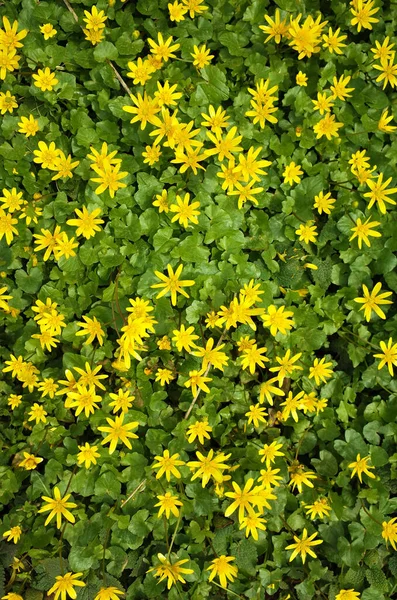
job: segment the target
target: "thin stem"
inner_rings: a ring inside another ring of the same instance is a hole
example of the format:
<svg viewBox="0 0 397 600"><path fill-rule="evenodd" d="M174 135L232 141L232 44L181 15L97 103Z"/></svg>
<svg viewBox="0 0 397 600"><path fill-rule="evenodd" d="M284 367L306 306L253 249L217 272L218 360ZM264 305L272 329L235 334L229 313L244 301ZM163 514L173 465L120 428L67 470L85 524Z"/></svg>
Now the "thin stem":
<svg viewBox="0 0 397 600"><path fill-rule="evenodd" d="M108 58L106 61L113 70L116 77L123 88L131 97L132 93L130 89L121 76L113 64Z"/></svg>
<svg viewBox="0 0 397 600"><path fill-rule="evenodd" d="M141 481L141 482L133 491L127 499L121 502L121 508L122 508L140 491L145 487L147 481L146 477L145 479Z"/></svg>
<svg viewBox="0 0 397 600"><path fill-rule="evenodd" d="M211 581L212 584L218 587L228 594L234 595L233 596L241 599L242 600L243 600L243 597L229 589L223 587L214 581Z"/></svg>
<svg viewBox="0 0 397 600"><path fill-rule="evenodd" d="M363 502L363 500L361 500L361 504L363 509L368 516L376 523L380 526L382 526L382 525L378 520L374 518L372 514L368 511Z"/></svg>
<svg viewBox="0 0 397 600"><path fill-rule="evenodd" d="M166 517L164 513L163 514L163 521L164 525L165 535L167 549L167 553L169 556L170 551L170 547L168 533L168 525Z"/></svg>
<svg viewBox="0 0 397 600"><path fill-rule="evenodd" d="M176 535L178 531L179 527L182 517L182 507L179 513L178 520L176 524L174 532L172 537L170 546L168 552L168 559L169 559L172 549L175 539Z"/></svg>

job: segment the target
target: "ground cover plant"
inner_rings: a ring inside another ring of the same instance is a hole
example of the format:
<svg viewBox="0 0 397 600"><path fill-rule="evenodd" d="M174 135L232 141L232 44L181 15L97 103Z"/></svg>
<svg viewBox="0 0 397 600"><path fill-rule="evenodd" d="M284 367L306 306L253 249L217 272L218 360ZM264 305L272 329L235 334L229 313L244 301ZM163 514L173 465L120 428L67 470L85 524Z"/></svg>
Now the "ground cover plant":
<svg viewBox="0 0 397 600"><path fill-rule="evenodd" d="M247 0L101 0L8 0L0 6L0 159L0 370L0 598L6 600L85 599L203 598L386 600L397 593L396 443L397 385L396 249L397 245L396 39L397 4L385 1Z"/></svg>

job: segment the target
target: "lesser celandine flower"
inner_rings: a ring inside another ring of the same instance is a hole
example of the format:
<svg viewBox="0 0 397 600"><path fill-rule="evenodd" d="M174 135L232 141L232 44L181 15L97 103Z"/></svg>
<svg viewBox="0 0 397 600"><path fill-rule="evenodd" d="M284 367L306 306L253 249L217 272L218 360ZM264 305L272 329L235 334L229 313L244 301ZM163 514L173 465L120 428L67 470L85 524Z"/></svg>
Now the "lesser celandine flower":
<svg viewBox="0 0 397 600"><path fill-rule="evenodd" d="M293 551L290 557L289 561L291 562L296 556L300 555L303 563L305 563L307 555L311 556L315 558L318 557L312 549L313 546L319 545L324 542L321 540L315 540L318 534L317 531L309 537L305 527L303 530L302 539L294 535L294 539L295 543L286 546L286 550L292 549Z"/></svg>
<svg viewBox="0 0 397 600"><path fill-rule="evenodd" d="M54 600L57 600L60 595L61 600L66 600L67 595L74 600L77 595L74 587L84 587L86 584L77 578L81 577L84 574L81 572L74 574L71 572L69 572L64 575L57 576L55 577L56 581L52 588L48 591L48 595L54 594Z"/></svg>

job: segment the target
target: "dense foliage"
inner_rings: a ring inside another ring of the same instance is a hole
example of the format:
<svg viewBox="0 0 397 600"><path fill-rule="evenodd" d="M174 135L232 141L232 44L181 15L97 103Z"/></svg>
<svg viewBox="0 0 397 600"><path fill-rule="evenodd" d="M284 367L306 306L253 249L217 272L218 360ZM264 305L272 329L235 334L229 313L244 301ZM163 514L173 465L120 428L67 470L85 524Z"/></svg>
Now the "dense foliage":
<svg viewBox="0 0 397 600"><path fill-rule="evenodd" d="M10 600L40 600L45 594L88 600L206 598L387 600L397 591L396 514L397 318L393 295L397 293L396 136L397 65L395 59L396 3L384 1L256 0L99 0L8 0L0 6L0 159L0 370L0 596Z"/></svg>

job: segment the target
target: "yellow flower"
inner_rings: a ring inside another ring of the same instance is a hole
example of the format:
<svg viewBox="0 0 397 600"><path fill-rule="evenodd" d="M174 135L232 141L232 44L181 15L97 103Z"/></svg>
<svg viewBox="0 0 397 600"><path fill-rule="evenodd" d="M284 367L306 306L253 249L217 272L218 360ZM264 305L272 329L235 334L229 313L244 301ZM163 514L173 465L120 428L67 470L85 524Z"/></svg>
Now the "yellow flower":
<svg viewBox="0 0 397 600"><path fill-rule="evenodd" d="M46 423L47 419L46 420L46 415L48 414L44 409L44 408L37 403L33 403L31 411L27 414L29 414L29 418L28 421L33 421L33 420L38 424L41 422Z"/></svg>
<svg viewBox="0 0 397 600"><path fill-rule="evenodd" d="M11 26L9 19L5 16L2 17L4 29L0 29L0 46L4 46L6 50L9 50L23 47L23 44L19 41L26 37L28 31L24 29L17 33L18 25L18 21L15 20Z"/></svg>
<svg viewBox="0 0 397 600"><path fill-rule="evenodd" d="M300 183L301 179L301 175L304 175L300 165L296 165L293 160L289 165L286 166L283 174L284 182L282 183L291 185L294 183Z"/></svg>
<svg viewBox="0 0 397 600"><path fill-rule="evenodd" d="M360 218L357 219L355 227L351 228L353 235L349 238L349 242L350 241L357 237L358 239L358 246L361 250L363 241L369 247L371 246L370 242L369 237L382 237L381 233L373 229L382 223L375 221L370 221L371 216L367 219L363 224Z"/></svg>
<svg viewBox="0 0 397 600"><path fill-rule="evenodd" d="M323 541L313 539L319 534L316 532L309 537L306 528L304 528L302 538L293 535L295 543L290 545L286 547L286 550L292 549L293 551L289 560L290 563L298 554L302 557L302 562L305 563L306 555L313 556L311 557L317 558L317 556L311 548L312 547L323 543Z"/></svg>
<svg viewBox="0 0 397 600"><path fill-rule="evenodd" d="M189 14L190 18L194 18L196 14L199 15L208 10L208 7L203 5L204 0L182 0L182 3L186 6L189 11Z"/></svg>
<svg viewBox="0 0 397 600"><path fill-rule="evenodd" d="M317 515L321 518L325 516L329 517L328 516L331 511L331 508L328 502L327 498L323 497L324 498L317 499L312 505L308 505L308 504L304 506L306 513L311 519L315 519Z"/></svg>
<svg viewBox="0 0 397 600"><path fill-rule="evenodd" d="M54 28L52 24L48 23L44 24L45 25L40 26L40 31L43 35L44 36L44 40L46 41L51 38L57 34L57 30L55 29Z"/></svg>
<svg viewBox="0 0 397 600"><path fill-rule="evenodd" d="M39 129L39 125L37 120L30 114L29 117L21 116L21 120L18 124L19 128L18 132L24 134L28 138L31 136L35 136Z"/></svg>
<svg viewBox="0 0 397 600"><path fill-rule="evenodd" d="M113 408L113 413L117 413L118 411L122 411L123 413L127 413L132 404L135 399L135 396L130 394L128 391L124 391L121 389L119 389L117 394L113 393L108 394L113 401L108 405Z"/></svg>
<svg viewBox="0 0 397 600"><path fill-rule="evenodd" d="M307 244L310 242L316 243L316 237L318 236L317 227L316 225L311 225L312 221L308 221L305 225L303 222L295 232L299 237L299 241L303 241Z"/></svg>
<svg viewBox="0 0 397 600"><path fill-rule="evenodd" d="M241 135L236 135L237 131L237 127L233 126L224 137L219 136L207 130L207 137L214 143L214 148L205 151L207 156L217 155L219 160L222 161L226 158L231 159L233 158L232 152L240 152L244 149L238 145L242 139Z"/></svg>
<svg viewBox="0 0 397 600"><path fill-rule="evenodd" d="M317 100L312 100L312 102L314 106L314 110L318 110L320 113L321 116L325 113L331 112L331 109L333 105L333 99L331 95L331 97L327 97L326 92L324 93L318 92L317 95Z"/></svg>
<svg viewBox="0 0 397 600"><path fill-rule="evenodd" d="M393 59L395 52L391 49L394 47L394 43L389 44L389 35L383 40L382 44L377 40L375 40L375 47L370 49L372 53L373 51L374 56L374 60L389 60Z"/></svg>
<svg viewBox="0 0 397 600"><path fill-rule="evenodd" d="M122 596L126 594L125 593L117 588L112 586L105 588L102 587L97 594L94 599L95 600L120 600L118 596Z"/></svg>
<svg viewBox="0 0 397 600"><path fill-rule="evenodd" d="M347 39L347 35L340 35L340 28L337 28L334 32L330 26L328 33L329 34L325 34L321 37L324 41L323 48L326 48L331 54L334 52L339 55L343 54L342 48L347 46L342 42Z"/></svg>
<svg viewBox="0 0 397 600"><path fill-rule="evenodd" d="M364 310L364 313L366 321L369 322L373 311L382 319L386 319L386 316L383 311L379 305L392 304L392 301L385 299L392 295L392 292L384 292L380 294L379 293L381 290L382 284L378 282L370 293L369 290L365 284L362 285L364 297L360 297L354 298L354 301L363 305L359 310Z"/></svg>
<svg viewBox="0 0 397 600"><path fill-rule="evenodd" d="M383 173L380 173L378 177L377 181L368 180L367 184L371 191L364 194L364 197L369 197L370 201L368 205L368 209L371 209L374 204L378 202L378 208L382 214L386 214L387 209L385 202L396 206L396 202L389 197L390 194L394 194L397 192L397 188L391 188L387 189L388 184L392 181L391 177L384 182L383 181Z"/></svg>
<svg viewBox="0 0 397 600"><path fill-rule="evenodd" d="M319 139L325 135L329 141L334 137L338 137L338 129L342 128L344 123L335 122L335 115L331 115L327 113L324 118L314 125L313 129L316 134L316 138Z"/></svg>
<svg viewBox="0 0 397 600"><path fill-rule="evenodd" d="M97 464L96 458L100 457L100 454L97 452L98 448L96 445L90 446L89 442L83 445L78 447L80 451L77 455L78 465L84 464L85 468L87 469L93 464Z"/></svg>
<svg viewBox="0 0 397 600"><path fill-rule="evenodd" d="M209 127L212 132L216 135L220 137L222 134L222 129L227 127L227 122L230 117L226 115L226 111L224 111L220 105L216 111L212 104L208 108L208 114L204 113L200 113L204 121L200 124L205 127Z"/></svg>
<svg viewBox="0 0 397 600"><path fill-rule="evenodd" d="M97 6L92 6L91 13L88 11L84 11L85 17L87 17L82 20L86 23L86 29L97 31L103 29L105 26L105 21L107 20L107 16L105 15L104 11L98 11Z"/></svg>
<svg viewBox="0 0 397 600"><path fill-rule="evenodd" d="M176 467L180 466L185 465L185 462L179 459L180 454L176 453L171 456L168 449L164 450L162 457L159 455L154 457L158 464L153 464L151 468L154 469L159 469L156 475L156 479L160 478L165 474L167 481L170 482L171 474L178 479L182 478L180 472Z"/></svg>
<svg viewBox="0 0 397 600"><path fill-rule="evenodd" d="M127 76L133 79L133 85L145 85L146 82L151 79L151 75L155 72L154 68L147 60L143 61L142 58L138 57L137 62L128 62L128 67L130 70L127 74Z"/></svg>
<svg viewBox="0 0 397 600"><path fill-rule="evenodd" d="M210 55L210 49L207 49L205 44L203 44L200 49L198 46L194 45L193 50L195 51L191 55L193 58L193 65L200 69L201 69L208 65L214 57L214 55Z"/></svg>
<svg viewBox="0 0 397 600"><path fill-rule="evenodd" d="M279 487L280 485L279 481L283 481L283 477L276 474L280 472L280 469L272 469L270 466L266 469L260 469L260 477L258 477L258 482L262 484L266 489L272 489L272 486Z"/></svg>
<svg viewBox="0 0 397 600"><path fill-rule="evenodd" d="M160 213L164 212L167 213L169 212L168 199L168 194L167 190L163 190L161 193L156 195L156 200L152 202L153 206L158 207Z"/></svg>
<svg viewBox="0 0 397 600"><path fill-rule="evenodd" d="M228 582L227 580L233 582L237 576L238 572L238 568L230 563L235 560L235 557L231 556L222 555L212 560L210 566L206 569L211 571L209 578L209 581L212 581L216 576L219 578L220 584L223 588L227 588Z"/></svg>
<svg viewBox="0 0 397 600"><path fill-rule="evenodd" d="M122 107L125 112L135 115L130 122L131 123L141 122L141 129L145 129L147 123L151 123L153 118L159 111L160 107L156 99L151 98L145 91L143 96L138 93L135 97L132 93L130 97L135 106L129 106L127 105Z"/></svg>
<svg viewBox="0 0 397 600"><path fill-rule="evenodd" d="M56 391L59 387L57 383L55 382L53 378L44 378L42 382L40 382L38 386L38 390L41 392L41 396L42 398L48 395L50 398L54 398Z"/></svg>
<svg viewBox="0 0 397 600"><path fill-rule="evenodd" d="M14 213L14 212L19 210L26 203L22 196L24 194L21 192L17 192L17 188L12 188L11 191L3 188L3 195L0 199L2 206L1 208L6 210L10 213Z"/></svg>
<svg viewBox="0 0 397 600"><path fill-rule="evenodd" d="M192 390L193 397L194 395L195 397L199 389L209 394L210 390L206 384L206 383L212 381L212 379L207 377L204 375L205 371L204 369L200 370L201 371L195 370L189 371L189 378L184 384L185 387L193 389Z"/></svg>
<svg viewBox="0 0 397 600"><path fill-rule="evenodd" d="M85 316L82 317L85 322L77 322L77 324L81 329L80 331L76 332L75 336L89 336L87 340L84 343L85 345L90 344L97 338L100 346L104 345L103 344L103 336L106 334L102 328L101 323L97 320L95 316L92 318Z"/></svg>
<svg viewBox="0 0 397 600"><path fill-rule="evenodd" d="M274 43L279 44L283 36L286 36L289 27L287 19L280 20L280 10L277 8L274 15L274 20L268 15L265 14L264 17L268 24L269 25L260 25L259 28L263 30L268 36L265 40L265 44L266 43L274 38Z"/></svg>
<svg viewBox="0 0 397 600"><path fill-rule="evenodd" d="M159 507L158 517L159 519L164 512L166 517L169 520L171 512L175 517L179 517L179 511L178 506L183 506L182 502L178 500L178 497L173 495L169 492L166 492L165 495L160 495L156 496L159 502L153 506Z"/></svg>
<svg viewBox="0 0 397 600"><path fill-rule="evenodd" d="M16 49L10 49L4 46L0 47L0 79L4 80L7 75L7 71L13 72L15 70L19 68L19 64L20 56L16 54Z"/></svg>
<svg viewBox="0 0 397 600"><path fill-rule="evenodd" d="M102 219L98 218L101 212L101 208L97 208L90 212L88 210L86 206L83 206L81 210L77 208L73 211L77 214L77 218L67 220L67 224L72 226L77 227L76 234L77 236L82 235L87 239L89 239L94 236L95 236L96 232L101 231L99 225L104 222Z"/></svg>
<svg viewBox="0 0 397 600"><path fill-rule="evenodd" d="M186 228L187 228L190 221L194 224L198 224L197 216L200 215L200 211L196 209L200 206L200 202L197 201L189 204L190 194L186 193L183 200L178 194L176 197L176 204L172 204L170 207L171 212L175 213L171 220L172 223L176 221L181 225Z"/></svg>
<svg viewBox="0 0 397 600"><path fill-rule="evenodd" d="M298 59L300 60L305 57L311 57L313 53L321 52L321 37L323 28L327 25L327 21L321 22L322 15L320 13L315 22L313 18L310 14L300 26L301 13L294 19L291 18L288 30L289 39L290 39L289 45L293 47L298 53Z"/></svg>
<svg viewBox="0 0 397 600"><path fill-rule="evenodd" d="M183 5L176 0L175 0L173 4L171 3L168 4L169 15L171 21L179 22L185 19L184 15L188 12L188 8Z"/></svg>
<svg viewBox="0 0 397 600"><path fill-rule="evenodd" d="M325 362L325 356L320 361L317 357L314 361L313 366L311 366L309 370L310 370L309 379L314 378L317 386L322 382L326 383L326 380L333 376L332 362Z"/></svg>
<svg viewBox="0 0 397 600"><path fill-rule="evenodd" d="M259 454L262 458L261 459L261 463L266 462L266 467L269 468L271 464L275 462L276 457L280 456L284 456L284 452L280 452L280 448L282 448L284 444L278 443L276 439L269 445L264 443L263 449L259 450Z"/></svg>
<svg viewBox="0 0 397 600"><path fill-rule="evenodd" d="M391 133L397 129L397 127L393 125L388 125L389 122L393 120L393 115L389 115L388 112L389 109L385 109L382 113L378 123L378 130L385 133Z"/></svg>
<svg viewBox="0 0 397 600"><path fill-rule="evenodd" d="M249 411L244 415L249 417L248 420L248 425L252 423L253 422L255 427L259 427L259 422L267 423L265 417L268 416L266 409L260 407L259 403L258 405L251 405Z"/></svg>
<svg viewBox="0 0 397 600"><path fill-rule="evenodd" d="M85 416L88 417L96 411L93 410L98 408L97 402L101 402L102 398L98 395L95 394L95 387L87 387L78 383L77 386L77 390L72 392L68 392L67 397L67 408L76 408L75 416L77 416L84 411Z"/></svg>
<svg viewBox="0 0 397 600"><path fill-rule="evenodd" d="M378 366L378 370L382 369L386 365L391 376L394 376L393 366L397 366L397 343L393 343L393 339L390 337L387 344L381 340L380 345L382 352L373 356L376 358L381 358L380 362Z"/></svg>
<svg viewBox="0 0 397 600"><path fill-rule="evenodd" d="M260 516L260 513L253 513L246 516L241 519L240 526L240 530L246 528L245 534L247 538L251 534L254 540L258 540L258 529L264 531L266 530L266 525L265 527L266 520Z"/></svg>
<svg viewBox="0 0 397 600"><path fill-rule="evenodd" d="M162 61L167 62L171 58L176 58L176 56L173 52L180 48L180 43L173 44L173 39L171 35L165 42L161 32L158 32L158 39L157 43L149 37L148 42L151 47L151 53L156 57L161 59Z"/></svg>
<svg viewBox="0 0 397 600"><path fill-rule="evenodd" d="M48 168L58 172L52 177L52 181L67 177L72 178L73 174L72 170L78 166L80 161L73 161L71 155L66 156L62 151L59 151L58 157L56 159L53 166Z"/></svg>
<svg viewBox="0 0 397 600"><path fill-rule="evenodd" d="M155 380L156 382L160 382L160 385L165 386L165 384L169 384L172 379L173 381L174 377L174 376L171 370L167 369L163 369L159 368L156 373Z"/></svg>
<svg viewBox="0 0 397 600"><path fill-rule="evenodd" d="M102 194L107 188L109 191L110 198L114 198L115 194L119 189L127 187L127 184L120 181L130 174L127 172L119 172L121 165L119 162L117 165L113 166L109 164L105 165L103 169L101 169L95 165L92 165L92 169L97 173L98 177L96 178L92 178L89 180L100 184L94 192L98 195Z"/></svg>
<svg viewBox="0 0 397 600"><path fill-rule="evenodd" d="M171 350L171 345L168 336L164 335L161 339L156 342L159 349L160 350Z"/></svg>
<svg viewBox="0 0 397 600"><path fill-rule="evenodd" d="M303 391L299 392L295 397L291 391L288 394L288 396L284 402L280 404L280 407L284 407L282 411L282 420L285 421L289 418L290 414L291 414L295 422L298 422L299 416L298 418L297 410L301 409L302 400L301 400L304 395Z"/></svg>
<svg viewBox="0 0 397 600"><path fill-rule="evenodd" d="M52 587L47 593L47 595L55 594L54 596L54 600L57 600L60 595L62 600L66 600L67 595L74 600L75 600L77 594L75 590L74 591L74 586L80 587L84 587L86 584L77 578L84 574L81 572L74 574L69 572L64 575L56 576L56 583Z"/></svg>
<svg viewBox="0 0 397 600"><path fill-rule="evenodd" d="M272 395L281 396L285 396L285 392L278 387L277 387L272 384L278 380L277 376L262 383L259 389L259 402L261 405L264 401L265 397L269 404L273 407L273 400Z"/></svg>
<svg viewBox="0 0 397 600"><path fill-rule="evenodd" d="M362 27L371 30L372 30L372 23L376 23L380 20L375 18L372 15L376 14L379 10L379 7L375 8L372 8L374 4L373 0L367 2L364 0L355 0L350 10L353 16L351 20L351 25L357 25L357 31L360 32Z"/></svg>
<svg viewBox="0 0 397 600"><path fill-rule="evenodd" d="M40 89L44 92L47 91L52 91L54 87L58 84L58 79L56 79L55 74L51 72L47 66L44 70L38 68L37 74L33 74L34 85Z"/></svg>
<svg viewBox="0 0 397 600"><path fill-rule="evenodd" d="M3 537L7 538L7 542L13 541L14 544L17 544L21 536L22 532L22 530L20 526L15 526L10 528L10 530L8 530L3 533Z"/></svg>
<svg viewBox="0 0 397 600"><path fill-rule="evenodd" d="M344 76L342 75L338 81L337 77L333 77L333 83L330 87L332 94L331 98L336 99L343 101L348 98L352 96L348 93L355 90L352 88L347 88L348 83L350 82L351 78L350 76Z"/></svg>
<svg viewBox="0 0 397 600"><path fill-rule="evenodd" d="M385 520L382 524L382 538L386 540L386 546L389 541L395 551L397 549L396 545L397 539L397 522L396 524L397 517L395 517L386 522Z"/></svg>
<svg viewBox="0 0 397 600"><path fill-rule="evenodd" d="M275 337L278 332L285 334L294 327L294 321L290 318L294 316L294 312L286 310L284 313L285 306L280 306L278 309L275 305L269 305L265 314L260 316L264 323L264 327L269 327L271 335Z"/></svg>
<svg viewBox="0 0 397 600"><path fill-rule="evenodd" d="M158 162L162 153L159 146L160 145L154 144L152 146L148 145L145 147L145 151L141 153L144 158L144 162L145 164L149 164L149 166L153 166L156 162Z"/></svg>
<svg viewBox="0 0 397 600"><path fill-rule="evenodd" d="M45 522L46 527L55 516L57 529L61 528L62 515L68 522L75 523L75 518L68 509L77 507L77 504L67 501L72 494L67 494L62 498L59 488L55 486L54 491L54 498L43 496L42 497L46 504L37 511L40 513L51 511Z"/></svg>
<svg viewBox="0 0 397 600"><path fill-rule="evenodd" d="M124 423L124 413L119 416L116 416L114 420L110 418L106 418L108 426L97 427L99 431L104 432L108 434L101 442L102 445L106 444L110 442L109 451L109 455L114 452L119 441L126 445L128 449L133 449L129 438L134 439L138 439L138 436L129 430L134 429L139 426L139 422Z"/></svg>
<svg viewBox="0 0 397 600"><path fill-rule="evenodd" d="M190 167L196 176L198 172L197 169L201 169L206 170L202 165L198 164L208 157L207 152L200 154L202 143L195 149L190 150L188 149L184 152L178 149L175 154L175 158L171 160L171 163L182 164L178 172L182 173L186 172Z"/></svg>
<svg viewBox="0 0 397 600"><path fill-rule="evenodd" d="M41 164L43 169L53 169L60 154L60 150L56 148L55 144L56 143L52 142L47 146L46 142L40 141L38 143L38 149L33 151L33 153L35 156L33 160L36 163Z"/></svg>
<svg viewBox="0 0 397 600"><path fill-rule="evenodd" d="M167 589L170 589L172 585L180 581L182 583L186 583L186 582L182 575L188 574L192 574L194 572L192 569L188 569L180 566L190 561L187 559L180 560L174 563L171 563L170 560L163 555L159 553L157 556L161 564L148 570L147 572L155 571L154 576L160 578L159 581L160 582L167 578Z"/></svg>
<svg viewBox="0 0 397 600"><path fill-rule="evenodd" d="M242 153L239 156L239 166L237 167L241 173L245 182L252 180L255 182L261 181L259 175L265 175L268 173L261 168L266 167L272 164L271 161L263 160L256 160L258 156L262 149L262 145L255 149L255 148L251 146L248 151L246 155Z"/></svg>
<svg viewBox="0 0 397 600"><path fill-rule="evenodd" d="M331 198L331 193L329 192L325 194L321 191L318 195L315 196L315 201L313 207L317 209L320 216L323 212L326 214L330 214L334 207L335 199Z"/></svg>
<svg viewBox="0 0 397 600"><path fill-rule="evenodd" d="M355 589L351 589L347 590L343 589L336 595L335 600L358 600L360 597L360 593L355 591L353 590Z"/></svg>
<svg viewBox="0 0 397 600"><path fill-rule="evenodd" d="M296 76L296 84L300 86L306 87L307 85L308 78L306 74L301 71L300 70Z"/></svg>
<svg viewBox="0 0 397 600"><path fill-rule="evenodd" d="M217 483L222 483L223 479L223 471L230 468L225 461L230 458L231 454L226 455L221 452L214 456L212 448L205 457L200 451L196 452L197 461L190 461L186 464L192 471L196 470L192 477L192 481L199 477L202 479L202 487L204 488L211 478L212 477Z"/></svg>
<svg viewBox="0 0 397 600"><path fill-rule="evenodd" d="M14 234L19 235L18 230L13 226L18 223L18 219L13 218L13 216L4 212L4 210L0 209L0 240L5 236L6 241L9 246L13 240Z"/></svg>
<svg viewBox="0 0 397 600"><path fill-rule="evenodd" d="M266 367L265 366L265 362L269 362L270 359L263 355L267 352L267 347L258 348L256 343L253 346L243 351L242 356L242 368L245 369L249 367L250 373L253 374L255 373L256 365L262 368Z"/></svg>
<svg viewBox="0 0 397 600"><path fill-rule="evenodd" d="M203 421L197 421L189 426L186 432L186 436L189 443L193 443L197 437L200 443L200 444L204 444L206 439L210 439L209 433L212 432L212 427L208 423L208 419Z"/></svg>
<svg viewBox="0 0 397 600"><path fill-rule="evenodd" d="M189 299L189 295L184 290L183 288L195 285L194 280L180 280L179 278L183 269L183 264L179 265L174 274L173 267L169 264L167 265L168 277L159 271L155 271L155 275L160 279L162 283L153 284L151 288L163 288L156 297L157 299L163 296L169 291L171 294L171 304L176 307L177 299L177 294L179 293Z"/></svg>
<svg viewBox="0 0 397 600"><path fill-rule="evenodd" d="M13 410L19 406L22 402L22 395L20 395L10 394L10 396L8 398L8 404L11 408L11 410Z"/></svg>
<svg viewBox="0 0 397 600"><path fill-rule="evenodd" d="M236 191L228 191L227 195L233 196L238 195L238 208L241 209L249 199L251 201L256 205L258 205L258 201L255 196L263 191L264 187L259 187L253 188L253 185L255 185L255 181L254 179L245 185L238 182L235 183Z"/></svg>
<svg viewBox="0 0 397 600"><path fill-rule="evenodd" d="M362 475L363 473L367 475L371 478L377 477L368 469L374 469L374 467L368 465L368 461L370 460L370 456L365 457L361 458L359 453L358 455L357 453L356 460L348 465L348 468L352 469L351 479L356 473L361 483L362 483Z"/></svg>
<svg viewBox="0 0 397 600"><path fill-rule="evenodd" d="M14 108L18 108L18 104L17 104L15 96L11 95L10 91L7 90L6 93L1 92L0 95L0 107L1 115L3 115L7 112L13 113Z"/></svg>
<svg viewBox="0 0 397 600"><path fill-rule="evenodd" d="M254 483L254 478L249 478L242 489L237 483L233 481L232 484L234 491L225 493L225 496L234 500L225 511L225 517L229 517L231 515L238 509L238 518L240 523L245 515L245 511L247 511L249 515L254 513L253 507L256 503L257 488L251 489Z"/></svg>
<svg viewBox="0 0 397 600"><path fill-rule="evenodd" d="M97 44L101 42L104 38L103 29L83 29L83 33L84 33L86 37L85 38L86 40L91 42L91 44L95 46Z"/></svg>

